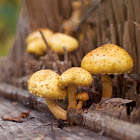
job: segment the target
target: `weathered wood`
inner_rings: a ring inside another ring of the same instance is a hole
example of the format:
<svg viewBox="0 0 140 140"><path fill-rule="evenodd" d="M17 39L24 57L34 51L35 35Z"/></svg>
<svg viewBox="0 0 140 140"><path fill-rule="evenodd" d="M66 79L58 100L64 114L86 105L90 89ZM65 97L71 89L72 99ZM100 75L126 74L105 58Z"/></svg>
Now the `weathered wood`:
<svg viewBox="0 0 140 140"><path fill-rule="evenodd" d="M138 131L140 130L140 125L138 125L130 123L131 122L136 123L140 123L140 109L133 109L131 108L135 106L132 102L129 106L129 112L127 106L129 105L125 104L128 103L128 100L119 99L119 100L113 99L117 101L115 102L113 101L112 107L111 104L111 100L106 102L102 104L102 107L98 106L91 106L87 113L85 112L79 113L78 111L78 114L74 112L74 113L69 112L68 115L69 120L78 124L83 125L94 130L103 131L106 135L122 140L125 136L126 140L130 140L133 138L137 140L136 137L140 138L137 132ZM43 99L38 97L38 98L32 95L27 91L26 90L22 90L13 86L11 86L7 84L2 84L1 82L0 87L0 92L1 96L2 96L12 99L30 107L46 113L51 114L46 105L44 100ZM59 102L62 107L66 108L66 102ZM121 131L117 128L122 127ZM127 130L129 125L130 130ZM131 132L131 129L135 131ZM127 131L130 131L128 135ZM130 138L130 139L127 138L131 137ZM126 121L121 121L124 120Z"/></svg>
<svg viewBox="0 0 140 140"><path fill-rule="evenodd" d="M38 97L38 98L35 96L31 94L26 90L23 90L14 86L11 86L7 84L2 84L1 82L0 87L0 95L15 101L17 101L25 105L40 111L50 113L50 111L49 111L43 98Z"/></svg>
<svg viewBox="0 0 140 140"><path fill-rule="evenodd" d="M140 29L136 27L135 28L135 33L136 39L135 37L136 41L136 43L137 49L136 47L137 53L138 67L138 71L140 74L140 54L139 56L140 52L140 46L139 48L140 44L140 37L139 39L140 33ZM134 0L133 3L134 3L135 17L135 21L136 23L140 23L140 17L138 13L140 12L140 7L139 9L140 1L138 0Z"/></svg>
<svg viewBox="0 0 140 140"><path fill-rule="evenodd" d="M108 115L116 118L131 122L134 122L139 121L138 123L140 123L139 119L138 121L137 118L139 116L140 116L139 112L138 114L136 109L132 110L135 106L136 102L130 100L126 100L118 98L119 99L113 98L110 100L105 102L100 105L97 106L97 109L95 105L94 106L90 106L90 110L94 110L93 109L97 111ZM50 112L47 106L46 105L45 101L43 98L37 97L31 94L26 90L23 90L14 86L9 85L4 83L0 83L0 95L19 102L25 105L40 111L50 113ZM65 109L67 105L66 100L62 101L58 101L59 105ZM127 102L131 103L127 105L126 104ZM132 117L131 115L132 111L133 113L134 112ZM97 96L96 94L95 96Z"/></svg>
<svg viewBox="0 0 140 140"><path fill-rule="evenodd" d="M101 136L101 135L84 128L77 126L66 126L61 129L60 127L59 129L59 123L53 116L53 115L36 111L26 107L19 105L21 104L15 104L17 103L5 99L1 97L0 98L0 117L5 116L18 116L21 112L25 112L29 110L30 110L30 114L29 114L28 118L24 119L23 123L18 123L9 121L5 121L0 118L0 139L3 140L31 140L33 139L41 136L44 135L44 139L42 140L62 140L60 139L67 140L79 140L77 139L84 140L86 139L91 140L111 140L111 138Z"/></svg>
<svg viewBox="0 0 140 140"><path fill-rule="evenodd" d="M97 131L101 133L112 137L113 138L120 140L139 140L140 138L140 125L129 123L109 116L92 110L92 111L86 113L86 112L77 111L73 110L70 110L69 114L68 112L68 117L69 121L82 125L92 130Z"/></svg>

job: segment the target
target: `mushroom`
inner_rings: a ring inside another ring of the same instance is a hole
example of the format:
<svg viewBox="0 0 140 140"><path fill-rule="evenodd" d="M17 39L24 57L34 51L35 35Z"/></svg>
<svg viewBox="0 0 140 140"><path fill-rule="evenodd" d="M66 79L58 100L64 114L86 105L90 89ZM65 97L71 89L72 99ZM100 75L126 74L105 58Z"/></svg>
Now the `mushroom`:
<svg viewBox="0 0 140 140"><path fill-rule="evenodd" d="M131 57L125 50L118 46L114 44L106 44L102 46L95 49L87 54L83 59L81 63L81 67L86 70L90 72L92 74L100 74L101 76L102 88L102 99L109 98L111 98L112 94L112 78L108 75L113 74L120 74L127 73L131 72L131 71L133 67L133 61Z"/></svg>
<svg viewBox="0 0 140 140"><path fill-rule="evenodd" d="M67 120L67 111L66 111L59 106L56 102L57 99L64 99L66 96L66 90L64 89L62 90L59 86L59 80L60 76L56 73L54 71L47 69L49 70L41 70L34 73L30 78L28 82L28 86L29 92L37 96L39 96L45 98L47 105L50 110L54 116L58 119Z"/></svg>
<svg viewBox="0 0 140 140"><path fill-rule="evenodd" d="M64 33L71 35L72 35L75 29L78 25L82 16L82 5L81 1L77 0L79 1L73 1L72 3L72 7L73 11L71 17L67 20L64 21L63 25Z"/></svg>
<svg viewBox="0 0 140 140"><path fill-rule="evenodd" d="M91 74L87 71L81 68L77 67L73 67L67 70L60 76L59 80L59 84L61 87L63 89L67 87L68 87L68 111L71 108L75 109L75 108L77 104L76 96L77 86L89 86L92 82L93 79Z"/></svg>
<svg viewBox="0 0 140 140"><path fill-rule="evenodd" d="M27 43L27 48L26 49L28 53L31 53L41 56L45 54L47 49L46 45L44 41L41 40L43 39L37 39L33 41L28 44Z"/></svg>
<svg viewBox="0 0 140 140"><path fill-rule="evenodd" d="M74 109L79 110L82 108L84 101L85 101L89 100L89 96L87 92L80 92L76 95L76 99L80 101L79 102L76 107L76 108Z"/></svg>
<svg viewBox="0 0 140 140"><path fill-rule="evenodd" d="M46 40L48 41L53 34L53 32L51 30L43 28L43 29L38 30L34 32L33 32L30 34L29 35L26 39L27 48L26 49L28 53L31 53L42 56L43 55L46 53L47 47L43 39L42 38L42 37L39 31L41 30Z"/></svg>
<svg viewBox="0 0 140 140"><path fill-rule="evenodd" d="M72 13L70 18L66 20L64 20L63 25L64 33L71 35L73 35L75 31L75 30L77 27L82 17L82 7L83 9L81 0L75 0L77 1L72 1ZM89 5L89 2L86 0L83 1L83 2L85 6Z"/></svg>
<svg viewBox="0 0 140 140"><path fill-rule="evenodd" d="M40 30L41 30L46 40L48 40L48 38L49 38L53 35L53 31L49 29L45 28L41 28L43 29L39 29L29 34L26 39L26 44L30 44L29 43L36 40L37 39L42 39L43 41L41 34L40 35Z"/></svg>
<svg viewBox="0 0 140 140"><path fill-rule="evenodd" d="M68 52L71 52L77 49L79 44L77 40L75 38L65 34L59 33L54 33L56 34L52 35L48 41L48 44L51 48L53 52L57 52L59 54L63 54L64 52L63 46L64 47L65 47Z"/></svg>

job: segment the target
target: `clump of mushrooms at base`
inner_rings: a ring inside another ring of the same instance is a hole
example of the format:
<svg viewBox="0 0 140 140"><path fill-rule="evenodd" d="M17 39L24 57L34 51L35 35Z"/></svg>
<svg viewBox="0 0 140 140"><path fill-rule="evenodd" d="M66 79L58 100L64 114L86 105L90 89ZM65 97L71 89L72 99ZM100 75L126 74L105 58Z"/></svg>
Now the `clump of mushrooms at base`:
<svg viewBox="0 0 140 140"><path fill-rule="evenodd" d="M92 82L93 79L91 74L87 71L81 68L76 67L72 67L74 68L71 68L66 71L60 76L56 73L53 71L48 69L44 70L40 70L34 73L30 78L28 82L28 86L29 92L37 96L45 98L47 105L50 110L54 116L58 119L67 120L67 111L61 108L56 102L56 100L65 98L67 94L67 90L66 86L70 85L68 88L68 109L73 108L73 109L78 108L76 109L81 109L84 101L89 99L89 97L87 93L81 94L80 92L76 97L77 86L89 86ZM76 99L80 100L77 106L77 101ZM75 74L71 73L75 71ZM61 84L61 88L60 86Z"/></svg>
<svg viewBox="0 0 140 140"><path fill-rule="evenodd" d="M88 94L86 94L86 99L84 98L83 100L84 95L79 94L78 98L79 102L77 106L77 103L76 96L77 86L89 86L92 82L92 75L87 71L83 69L78 67L74 67L66 71L60 76L56 73L50 69L40 70L34 73L30 78L28 82L28 88L30 92L31 93L37 96L44 97L48 107L54 116L58 119L67 120L67 111L61 108L56 102L56 100L63 99L65 98L68 93L68 110L71 108L75 109L77 107L77 109L81 109L84 101L88 100ZM52 51L53 52L57 52L61 56L64 52L63 46L68 51L66 52L71 52L77 49L78 47L78 41L74 38L68 35L67 35L60 33L54 33L48 29L41 29L43 35ZM27 44L27 52L32 53L36 55L44 55L47 49L47 47L45 44L46 50L42 51L43 50L42 46L44 43L39 33L39 31L35 31L28 36L26 40ZM33 43L33 48L32 45L29 44ZM40 41L38 44L38 40ZM67 90L68 88L68 92L67 94Z"/></svg>
<svg viewBox="0 0 140 140"><path fill-rule="evenodd" d="M109 74L122 74L127 73L131 71L133 67L133 61L129 54L125 50L118 46L114 44L106 44L93 50L85 55L81 63L81 67L73 67L67 70L60 75L49 69L41 70L34 73L30 78L28 82L28 88L31 93L37 96L44 97L48 107L54 116L58 119L67 120L67 112L70 108L75 109L81 109L83 105L84 101L89 100L89 95L85 92L81 92L76 95L78 86L86 87L91 85L93 78L91 74L97 74L101 75L102 89L102 102L107 98L112 98L112 79ZM44 36L52 51L52 52L56 52L60 55L64 54L63 46L69 52L76 50L78 47L78 41L74 38L68 35L60 33L54 33L48 29L46 30L42 29ZM41 37L38 32L33 33L26 39L27 45L27 51L30 53L34 53L37 55L44 55L47 49L46 44L44 48L43 41ZM63 109L57 104L56 100L65 99L68 95L68 106L67 111Z"/></svg>

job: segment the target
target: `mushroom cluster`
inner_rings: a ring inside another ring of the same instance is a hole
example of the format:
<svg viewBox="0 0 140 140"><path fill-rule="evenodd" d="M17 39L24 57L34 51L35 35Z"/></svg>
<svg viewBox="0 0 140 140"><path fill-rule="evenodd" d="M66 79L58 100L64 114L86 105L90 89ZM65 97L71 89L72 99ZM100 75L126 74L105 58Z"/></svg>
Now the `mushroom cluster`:
<svg viewBox="0 0 140 140"><path fill-rule="evenodd" d="M54 116L58 119L67 120L67 111L66 111L59 106L58 105L56 102L57 99L64 99L66 96L67 89L66 86L68 86L68 103L69 101L68 109L72 108L75 109L81 109L84 101L88 100L88 94L86 95L80 93L76 96L77 86L89 86L92 82L92 77L90 73L82 68L74 67L75 68L71 68L66 71L60 76L58 74L51 70L41 70L34 73L30 78L28 82L28 86L29 92L37 96L45 98L47 105L50 110ZM76 98L80 101L79 102L77 106L77 102Z"/></svg>
<svg viewBox="0 0 140 140"><path fill-rule="evenodd" d="M59 86L59 80L60 76L56 73L54 71L47 69L49 70L41 70L34 73L30 78L28 82L28 86L29 92L37 96L45 98L47 105L50 110L54 116L58 119L67 120L67 112L59 106L58 105L56 102L57 99L64 99L66 96L66 89L61 89Z"/></svg>
<svg viewBox="0 0 140 140"><path fill-rule="evenodd" d="M107 98L111 98L113 89L112 86L112 79L109 74L119 74L128 73L132 70L133 66L133 61L129 54L123 49L120 47L114 44L107 44L97 48L85 55L81 63L81 67L73 67L67 70L61 74L61 76L51 70L41 70L34 73L31 77L28 82L28 88L31 93L38 96L45 98L48 107L54 116L58 119L67 120L67 112L70 108L75 109L81 109L83 105L84 101L85 101L89 100L89 96L88 93L84 92L79 92L76 96L77 90L77 86L81 86L84 87L88 86L92 84L93 78L91 74L100 74L101 76L102 88L102 100L105 100ZM55 47L61 50L57 51L57 52L61 54L62 52L62 46L59 45L61 44L65 44L65 45L69 44L68 38L66 37L63 41L63 35L59 34L54 35L48 42L51 46ZM56 100L60 99L64 99L67 95L68 97L68 107L67 111L61 108L56 102ZM71 46L75 47L75 42L71 41L69 46ZM78 103L76 102L79 101Z"/></svg>
<svg viewBox="0 0 140 140"><path fill-rule="evenodd" d="M40 33L41 30L42 32L42 33L52 51L55 52L56 52L60 55L62 55L64 52L64 46L67 51L67 52L71 52L76 50L78 48L79 44L77 40L73 37L62 33L52 33L54 32L49 29L45 28L41 29L31 33L26 39L27 48L26 48L28 53L30 53L41 56L45 54L47 50L47 47Z"/></svg>
<svg viewBox="0 0 140 140"><path fill-rule="evenodd" d="M48 41L47 40L48 44L53 52L56 52L61 55L64 53L64 46L65 48L67 51L67 52L71 52L76 50L77 49L79 44L77 40L75 38L65 34L61 33L55 33L55 34L51 36L51 37Z"/></svg>

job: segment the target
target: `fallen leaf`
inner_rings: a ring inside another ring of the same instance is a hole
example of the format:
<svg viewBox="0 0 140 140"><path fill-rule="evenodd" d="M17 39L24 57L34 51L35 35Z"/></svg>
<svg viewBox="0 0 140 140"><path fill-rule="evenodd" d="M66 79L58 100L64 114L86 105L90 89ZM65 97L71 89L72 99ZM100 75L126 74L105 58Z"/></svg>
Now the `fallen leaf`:
<svg viewBox="0 0 140 140"><path fill-rule="evenodd" d="M20 117L25 118L29 116L29 111L25 112L22 112L20 115Z"/></svg>
<svg viewBox="0 0 140 140"><path fill-rule="evenodd" d="M19 116L15 117L1 117L2 119L6 121L10 121L22 123L23 122L22 118L25 118L29 116L29 111L25 112L22 112Z"/></svg>
<svg viewBox="0 0 140 140"><path fill-rule="evenodd" d="M10 121L22 123L23 121L21 117L1 117L2 119L6 121Z"/></svg>

